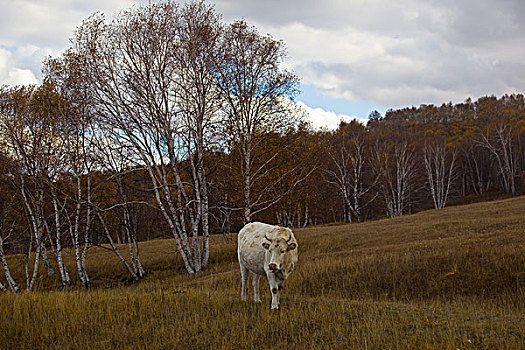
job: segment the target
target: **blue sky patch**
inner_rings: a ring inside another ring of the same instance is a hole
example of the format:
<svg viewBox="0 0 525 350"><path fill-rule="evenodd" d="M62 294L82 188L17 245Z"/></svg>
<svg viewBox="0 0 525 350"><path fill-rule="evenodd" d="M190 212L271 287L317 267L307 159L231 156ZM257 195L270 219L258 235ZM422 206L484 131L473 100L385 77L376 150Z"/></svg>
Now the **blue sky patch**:
<svg viewBox="0 0 525 350"><path fill-rule="evenodd" d="M343 114L366 119L371 111L378 110L383 116L387 108L370 101L362 101L356 102L342 98L334 98L320 93L313 84L301 84L300 87L301 93L296 97L296 101L301 101L311 108L321 108L327 111L332 111L338 114Z"/></svg>

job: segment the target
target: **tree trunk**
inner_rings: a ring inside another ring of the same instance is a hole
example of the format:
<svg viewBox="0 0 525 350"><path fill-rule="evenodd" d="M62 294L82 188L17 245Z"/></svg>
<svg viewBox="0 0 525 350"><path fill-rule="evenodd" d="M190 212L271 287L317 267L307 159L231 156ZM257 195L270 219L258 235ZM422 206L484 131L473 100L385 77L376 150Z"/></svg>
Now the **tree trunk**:
<svg viewBox="0 0 525 350"><path fill-rule="evenodd" d="M3 248L3 239L4 238L0 237L0 262L2 265L8 285L13 293L17 293L19 290L19 288L12 276L10 272L10 270L6 260ZM7 289L4 290L7 291Z"/></svg>
<svg viewBox="0 0 525 350"><path fill-rule="evenodd" d="M425 144L424 149L424 158L425 168L427 175L428 184L434 204L435 209L445 208L451 184L452 183L456 157L456 153L454 150L452 153L449 160L447 162L447 148L446 143L433 145Z"/></svg>
<svg viewBox="0 0 525 350"><path fill-rule="evenodd" d="M139 277L131 267L128 262L124 259L116 247L109 231L105 222L105 221L102 216L98 211L97 214L100 222L103 227L106 237L111 247L111 249L135 280L139 280Z"/></svg>
<svg viewBox="0 0 525 350"><path fill-rule="evenodd" d="M175 239L178 251L183 260L186 269L188 273L192 274L196 272L189 259L188 250L184 248L186 244L183 239L179 233L180 232L184 233L182 230L181 225L177 222L178 218L174 210L171 210L172 215L174 212L175 214L172 219L162 199L159 189L160 185L155 175L155 171L151 166L147 166L148 172L152 181L155 197L160 210L169 226L171 231L172 235ZM171 194L164 189L168 203L171 201Z"/></svg>
<svg viewBox="0 0 525 350"><path fill-rule="evenodd" d="M87 251L89 247L90 243L90 238L89 238L91 227L92 214L91 203L91 186L92 176L90 171L87 177L87 185L86 189L87 201L86 218L86 222L84 232L84 243L82 251L81 264L81 271L78 272L82 275L81 280L83 283L85 288L90 288L91 284L87 271L86 259Z"/></svg>
<svg viewBox="0 0 525 350"><path fill-rule="evenodd" d="M31 246L30 246L26 259L26 292L30 292L32 289L37 277L40 258L41 248L40 239L36 239L35 245L36 245L34 265L33 266L33 271L30 278L29 273L29 265L31 254Z"/></svg>
<svg viewBox="0 0 525 350"><path fill-rule="evenodd" d="M61 236L61 230L60 209L58 205L58 200L55 189L51 188L53 206L55 214L55 249L55 253L61 277L63 287L69 287L72 283L66 267L63 261L62 255ZM76 250L76 245L74 241L73 243Z"/></svg>
<svg viewBox="0 0 525 350"><path fill-rule="evenodd" d="M42 232L41 227L41 219L36 216L25 190L25 182L22 174L20 174L22 195L27 212L28 219L32 230L31 241L32 243L34 238L35 250L35 259L32 273L30 278L29 268L32 246L30 242L26 258L26 291L30 292L37 277L42 245L41 236ZM41 190L39 190L36 207L40 207L43 201L43 194Z"/></svg>
<svg viewBox="0 0 525 350"><path fill-rule="evenodd" d="M45 246L44 241L42 241L41 250L41 256L43 264L46 270L47 275L50 276L54 274L55 272L51 264L48 259L47 255L47 251Z"/></svg>

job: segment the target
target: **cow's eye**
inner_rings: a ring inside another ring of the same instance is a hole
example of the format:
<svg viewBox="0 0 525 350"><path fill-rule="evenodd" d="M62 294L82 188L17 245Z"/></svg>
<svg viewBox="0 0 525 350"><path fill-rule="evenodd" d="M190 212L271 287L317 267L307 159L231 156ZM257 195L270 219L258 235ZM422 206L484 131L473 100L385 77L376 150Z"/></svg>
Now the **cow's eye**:
<svg viewBox="0 0 525 350"><path fill-rule="evenodd" d="M281 254L284 254L286 252L283 250L281 250Z"/></svg>

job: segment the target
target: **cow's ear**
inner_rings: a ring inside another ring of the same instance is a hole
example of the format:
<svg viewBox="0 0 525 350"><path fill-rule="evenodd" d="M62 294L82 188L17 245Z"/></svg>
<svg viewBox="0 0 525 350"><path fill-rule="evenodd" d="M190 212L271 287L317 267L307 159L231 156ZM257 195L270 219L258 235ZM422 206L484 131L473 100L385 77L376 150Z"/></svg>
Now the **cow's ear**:
<svg viewBox="0 0 525 350"><path fill-rule="evenodd" d="M269 249L270 248L270 244L266 242L262 243L262 245L265 249Z"/></svg>
<svg viewBox="0 0 525 350"><path fill-rule="evenodd" d="M287 250L289 251L293 250L297 248L297 244L296 243L292 243L289 245L288 246Z"/></svg>

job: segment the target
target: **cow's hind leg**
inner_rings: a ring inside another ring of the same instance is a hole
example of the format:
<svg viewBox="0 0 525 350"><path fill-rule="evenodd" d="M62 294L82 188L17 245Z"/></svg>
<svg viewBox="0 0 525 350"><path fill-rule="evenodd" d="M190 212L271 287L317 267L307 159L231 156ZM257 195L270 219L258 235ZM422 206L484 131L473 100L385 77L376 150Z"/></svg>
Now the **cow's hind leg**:
<svg viewBox="0 0 525 350"><path fill-rule="evenodd" d="M248 269L241 263L240 262L241 281L241 298L244 302L246 300L246 296L248 275Z"/></svg>
<svg viewBox="0 0 525 350"><path fill-rule="evenodd" d="M278 283L274 273L272 272L267 272L267 275L271 293L272 297L271 309L278 309L279 307L279 299L280 293Z"/></svg>
<svg viewBox="0 0 525 350"><path fill-rule="evenodd" d="M257 274L253 274L252 281L252 283L254 291L254 301L257 302L261 302L260 296L259 293L259 284L260 276Z"/></svg>

